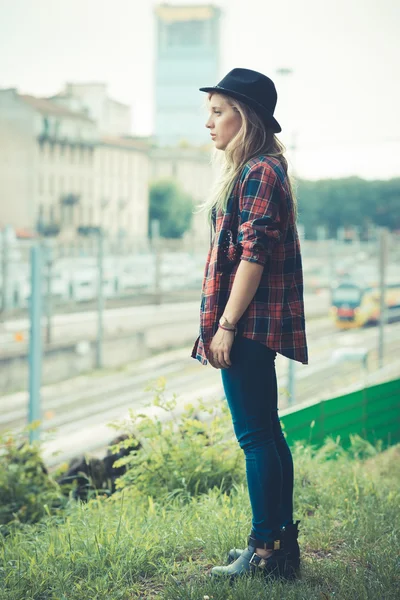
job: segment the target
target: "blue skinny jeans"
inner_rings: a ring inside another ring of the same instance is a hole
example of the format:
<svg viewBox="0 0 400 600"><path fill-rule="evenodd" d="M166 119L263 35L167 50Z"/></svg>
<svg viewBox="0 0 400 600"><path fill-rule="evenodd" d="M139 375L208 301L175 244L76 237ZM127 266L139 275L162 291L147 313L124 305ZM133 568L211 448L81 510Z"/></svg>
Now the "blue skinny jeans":
<svg viewBox="0 0 400 600"><path fill-rule="evenodd" d="M278 396L275 363L276 352L256 341L243 337L238 334L235 338L230 352L231 366L227 369L221 369L222 382L232 418L234 431L238 442L245 455L247 483L252 511L252 534L263 541L273 541L276 533L280 527L293 522L293 492L294 474L292 454L282 431L278 414Z"/></svg>

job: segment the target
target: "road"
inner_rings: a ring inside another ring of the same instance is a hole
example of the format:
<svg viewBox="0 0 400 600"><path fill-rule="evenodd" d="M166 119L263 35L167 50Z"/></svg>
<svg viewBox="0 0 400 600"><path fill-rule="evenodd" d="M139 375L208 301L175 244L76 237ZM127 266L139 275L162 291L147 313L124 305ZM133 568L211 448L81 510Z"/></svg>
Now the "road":
<svg viewBox="0 0 400 600"><path fill-rule="evenodd" d="M205 367L190 357L190 348L185 347L127 365L123 370L90 374L42 388L43 415L44 447L44 456L47 464L53 465L85 451L95 451L105 447L115 434L107 424L113 421L127 418L129 409L142 408L152 400L152 393L145 390L146 386L160 377L166 377L166 394L168 398L177 393L180 407L201 397L208 402L215 402L223 397L220 372L209 365ZM309 323L308 331L310 362L308 366L296 364L296 403L302 403L317 398L332 397L346 386L356 383L365 376L359 363L346 363L334 364L332 360L333 351L339 347L364 348L370 351L369 368L373 371L376 367L376 352L378 332L376 328L347 331L336 331L327 319L318 319ZM25 391L1 397L0 430L18 429L25 423L28 398ZM400 324L392 324L386 328L385 364L393 377L400 375L399 359L400 345ZM277 367L280 392L279 407L284 408L289 405L286 382L288 360L278 354Z"/></svg>

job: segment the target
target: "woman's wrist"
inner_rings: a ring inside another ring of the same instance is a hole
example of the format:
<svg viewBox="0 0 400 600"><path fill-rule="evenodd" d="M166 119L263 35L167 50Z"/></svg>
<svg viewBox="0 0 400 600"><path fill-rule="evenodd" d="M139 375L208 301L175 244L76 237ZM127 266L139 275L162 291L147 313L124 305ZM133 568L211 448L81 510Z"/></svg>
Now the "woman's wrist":
<svg viewBox="0 0 400 600"><path fill-rule="evenodd" d="M236 333L236 327L234 328L228 328L220 324L219 323L219 328L224 330L225 331L229 331L233 333Z"/></svg>
<svg viewBox="0 0 400 600"><path fill-rule="evenodd" d="M225 328L229 329L236 330L236 323L229 321L225 315L222 315L219 320L219 325L220 325Z"/></svg>

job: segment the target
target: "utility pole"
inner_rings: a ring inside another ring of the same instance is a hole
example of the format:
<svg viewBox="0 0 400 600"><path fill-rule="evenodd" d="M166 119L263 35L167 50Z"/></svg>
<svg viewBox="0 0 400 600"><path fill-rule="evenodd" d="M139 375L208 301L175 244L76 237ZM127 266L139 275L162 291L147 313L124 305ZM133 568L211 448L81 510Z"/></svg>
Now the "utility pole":
<svg viewBox="0 0 400 600"><path fill-rule="evenodd" d="M383 368L384 356L384 325L385 327L387 313L386 308L386 272L388 253L388 233L387 229L383 228L380 231L379 242L380 240L379 251L379 276L380 298L379 327L378 350L379 364L379 368Z"/></svg>
<svg viewBox="0 0 400 600"><path fill-rule="evenodd" d="M104 236L102 227L100 227L97 239L98 243L97 252L97 263L98 279L97 302L98 322L97 333L96 356L96 368L100 370L103 366L103 349L104 327L104 288L103 284L104 276L103 269L104 271Z"/></svg>
<svg viewBox="0 0 400 600"><path fill-rule="evenodd" d="M1 261L2 285L1 292L1 311L4 315L8 308L8 290L9 284L8 280L9 268L9 248L8 229L6 226L1 233L2 250L1 255L2 260Z"/></svg>
<svg viewBox="0 0 400 600"><path fill-rule="evenodd" d="M334 289L336 282L336 276L337 278L335 265L336 257L336 240L333 236L332 239L328 240L328 253L329 275L329 297L330 305L332 305Z"/></svg>
<svg viewBox="0 0 400 600"><path fill-rule="evenodd" d="M34 246L31 250L31 277L30 314L29 362L29 397L28 420L29 424L41 420L41 381L42 359L42 335L41 328L42 306L42 249L38 246ZM40 438L40 430L37 428L29 432L30 443Z"/></svg>
<svg viewBox="0 0 400 600"><path fill-rule="evenodd" d="M47 266L46 275L46 343L50 345L52 338L52 314L53 310L52 301L52 287L53 265L53 249L51 245L47 243L46 248L46 268Z"/></svg>
<svg viewBox="0 0 400 600"><path fill-rule="evenodd" d="M155 275L154 286L155 304L157 305L161 304L161 259L160 236L160 221L157 219L153 219L151 222L151 238L153 251L155 259Z"/></svg>

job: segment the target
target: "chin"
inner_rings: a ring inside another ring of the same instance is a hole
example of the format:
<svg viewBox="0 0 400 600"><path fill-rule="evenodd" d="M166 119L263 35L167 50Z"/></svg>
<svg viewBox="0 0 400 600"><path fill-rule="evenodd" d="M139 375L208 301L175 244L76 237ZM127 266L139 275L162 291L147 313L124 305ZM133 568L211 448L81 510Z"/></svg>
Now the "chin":
<svg viewBox="0 0 400 600"><path fill-rule="evenodd" d="M213 143L215 144L215 148L219 150L225 150L226 146L227 145L220 142L216 141Z"/></svg>

